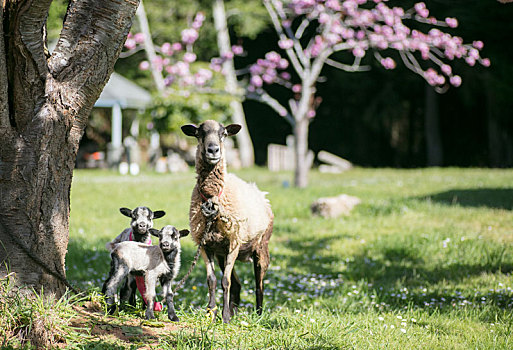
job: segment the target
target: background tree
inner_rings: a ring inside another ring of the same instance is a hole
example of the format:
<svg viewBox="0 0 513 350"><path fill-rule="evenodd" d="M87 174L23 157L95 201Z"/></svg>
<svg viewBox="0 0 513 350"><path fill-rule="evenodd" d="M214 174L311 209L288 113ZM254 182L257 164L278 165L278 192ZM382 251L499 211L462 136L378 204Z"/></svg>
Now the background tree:
<svg viewBox="0 0 513 350"><path fill-rule="evenodd" d="M51 56L45 48L46 36L46 21L52 0L24 1L7 0L2 3L0 21L0 148L0 258L3 268L17 273L18 283L61 295L65 289L62 280L54 276L65 276L65 259L69 233L70 187L78 146L92 108L113 70L114 65L130 28L138 1L86 0L72 1L67 9L65 22L56 47Z"/></svg>

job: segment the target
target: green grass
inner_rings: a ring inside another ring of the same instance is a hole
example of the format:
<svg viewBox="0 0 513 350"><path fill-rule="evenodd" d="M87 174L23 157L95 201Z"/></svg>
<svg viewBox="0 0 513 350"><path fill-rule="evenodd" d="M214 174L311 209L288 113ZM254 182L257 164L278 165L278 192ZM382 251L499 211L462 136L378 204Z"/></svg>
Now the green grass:
<svg viewBox="0 0 513 350"><path fill-rule="evenodd" d="M256 182L261 189L268 192L275 215L275 229L270 243L271 265L266 278L265 313L260 317L253 312L254 299L252 265L237 263L236 268L243 283L242 308L229 325L218 320L212 324L205 316L207 293L204 265L201 261L175 300L181 322L178 327L161 333L149 343L134 336L131 341L102 339L77 341L73 348L137 348L140 344L155 348L260 349L471 349L507 349L513 347L513 286L511 274L513 270L513 170L449 169L408 170L376 169L357 169L338 175L311 172L309 188L302 190L283 186L292 179L290 173L271 173L261 169L244 170L238 173L243 179ZM68 278L79 287L99 290L109 270L109 257L103 245L128 225L128 219L119 213L118 208L142 205L165 210L168 215L156 221L156 228L169 223L180 228L187 228L189 199L195 179L194 173L163 175L147 173L137 177L122 177L111 171L75 171L71 195L71 227L67 269ZM358 196L363 201L350 216L334 219L313 218L308 207L317 197L338 195L342 193ZM196 248L188 236L183 241L182 276L187 270ZM121 320L139 319L140 314L126 314ZM167 322L166 313L158 317Z"/></svg>

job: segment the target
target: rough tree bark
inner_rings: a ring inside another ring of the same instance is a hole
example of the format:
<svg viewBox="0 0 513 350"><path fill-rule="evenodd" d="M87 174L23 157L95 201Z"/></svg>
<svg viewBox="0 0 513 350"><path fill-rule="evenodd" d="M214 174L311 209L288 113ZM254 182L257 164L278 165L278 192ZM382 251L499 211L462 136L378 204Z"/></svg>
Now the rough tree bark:
<svg viewBox="0 0 513 350"><path fill-rule="evenodd" d="M240 152L241 163L243 167L249 167L254 165L254 151L252 142L249 134L241 101L233 99L230 104L233 113L232 118L232 122L242 125L242 129L236 136ZM226 13L223 0L215 0L213 3L213 15L217 35L218 46L220 53L221 58L226 54L231 53L231 47L227 24ZM223 64L223 69L225 73L226 84L225 88L228 93L233 95L237 95L239 89L236 76L233 59L229 57Z"/></svg>
<svg viewBox="0 0 513 350"><path fill-rule="evenodd" d="M65 277L65 262L69 233L70 187L78 146L91 110L113 70L114 64L121 51L122 45L128 34L139 0L71 0L62 32L54 52L49 56L44 47L45 23L52 0L4 0L1 4L0 29L0 127L0 258L2 273L6 269L17 274L17 283L60 296L65 291L64 284L48 271ZM42 267L35 260L43 261L47 268Z"/></svg>

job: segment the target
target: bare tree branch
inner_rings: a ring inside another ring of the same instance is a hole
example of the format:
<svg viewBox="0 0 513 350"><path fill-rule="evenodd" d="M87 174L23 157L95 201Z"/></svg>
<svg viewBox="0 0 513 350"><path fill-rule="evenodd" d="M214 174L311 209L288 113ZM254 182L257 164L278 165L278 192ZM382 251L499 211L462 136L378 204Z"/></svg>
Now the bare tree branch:
<svg viewBox="0 0 513 350"><path fill-rule="evenodd" d="M269 95L266 91L262 89L256 93L247 93L246 98L260 102L266 104L274 110L288 122L293 126L295 125L295 120L286 108L278 101Z"/></svg>
<svg viewBox="0 0 513 350"><path fill-rule="evenodd" d="M5 41L5 65L7 69L9 116L11 125L19 132L23 132L32 119L34 110L39 109L44 98L44 87L48 71L44 49L43 31L51 0L29 0L24 2L14 1L3 2L4 29L7 35L2 37Z"/></svg>
<svg viewBox="0 0 513 350"><path fill-rule="evenodd" d="M264 0L264 4L270 16L273 23L275 29L278 35L280 40L284 40L288 39L288 38L283 31L283 29L277 14L269 0ZM303 67L299 61L295 51L291 47L285 50L294 68L299 76L302 77L304 73L302 72L304 71Z"/></svg>
<svg viewBox="0 0 513 350"><path fill-rule="evenodd" d="M19 31L22 41L26 48L30 53L36 67L42 80L46 79L48 71L44 49L43 31L50 6L52 0L31 0L33 1L28 1L20 8L20 22Z"/></svg>
<svg viewBox="0 0 513 350"><path fill-rule="evenodd" d="M325 63L335 68L349 72L357 72L368 71L372 68L369 66L360 66L360 63L361 59L359 58L355 58L355 62L351 65L344 64L333 60L329 58L327 58Z"/></svg>

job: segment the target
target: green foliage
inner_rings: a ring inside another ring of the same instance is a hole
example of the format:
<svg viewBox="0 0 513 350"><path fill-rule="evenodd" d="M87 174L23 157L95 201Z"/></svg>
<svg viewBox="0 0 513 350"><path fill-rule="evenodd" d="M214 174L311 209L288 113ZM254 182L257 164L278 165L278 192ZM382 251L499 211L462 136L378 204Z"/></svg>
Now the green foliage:
<svg viewBox="0 0 513 350"><path fill-rule="evenodd" d="M29 290L22 290L15 286L15 274L10 274L0 279L0 336L2 349L9 348L40 349L54 347L59 343L67 342L74 332L70 327L70 321L77 313L71 308L77 300L66 294L58 300L51 296L46 297Z"/></svg>
<svg viewBox="0 0 513 350"><path fill-rule="evenodd" d="M49 14L47 19L48 41L51 42L57 40L59 36L63 26L63 21L67 10L68 2L67 0L53 0L51 4Z"/></svg>
<svg viewBox="0 0 513 350"><path fill-rule="evenodd" d="M233 30L237 38L243 37L247 37L254 40L258 35L269 27L270 23L270 18L261 0L232 0L225 2L229 25L233 26Z"/></svg>
<svg viewBox="0 0 513 350"><path fill-rule="evenodd" d="M336 349L345 348L368 349L427 349L512 348L512 305L513 237L511 229L513 203L512 170L466 169L421 169L415 170L357 169L341 174L323 174L312 170L310 187L302 190L282 185L291 179L291 173L271 173L261 169L248 169L237 174L246 180L256 182L262 190L268 191L275 215L275 228L270 243L271 266L267 274L263 316L254 314L253 268L251 264L236 263L237 274L242 282L242 307L231 323L225 326L219 319L213 323L205 317L207 290L204 265L201 261L175 299L181 322L152 339L158 349L191 349L204 348L227 349ZM153 209L164 209L168 214L154 223L157 228L170 224L180 228L187 227L190 195L196 178L193 172L166 175L145 173L137 177L120 176L112 171L76 170L71 195L71 231L67 262L69 279L83 288L99 289L107 276L110 258L103 245L128 226L129 220L117 212L120 206L146 205ZM358 196L363 202L347 217L324 219L312 216L309 210L310 203L317 198L342 193ZM189 237L182 241L182 267L179 278L188 270L196 248ZM111 324L141 322L142 312L121 314L119 319L105 321ZM166 313L158 313L157 325L170 326ZM136 337L119 348L135 347L144 338Z"/></svg>
<svg viewBox="0 0 513 350"><path fill-rule="evenodd" d="M164 97L159 96L155 96L153 101L154 103L152 108L148 109L146 118L153 121L157 130L162 133L178 131L181 126L187 123L193 123L198 124L207 119L211 119L226 123L231 113L230 108L230 103L234 97L227 94L211 93L213 94L200 92L194 90L190 91L184 89L180 91L172 90L170 94ZM216 73L208 88L216 92L223 91L224 81L222 74ZM207 63L197 62L192 65L191 70L193 73L199 69L208 65Z"/></svg>

